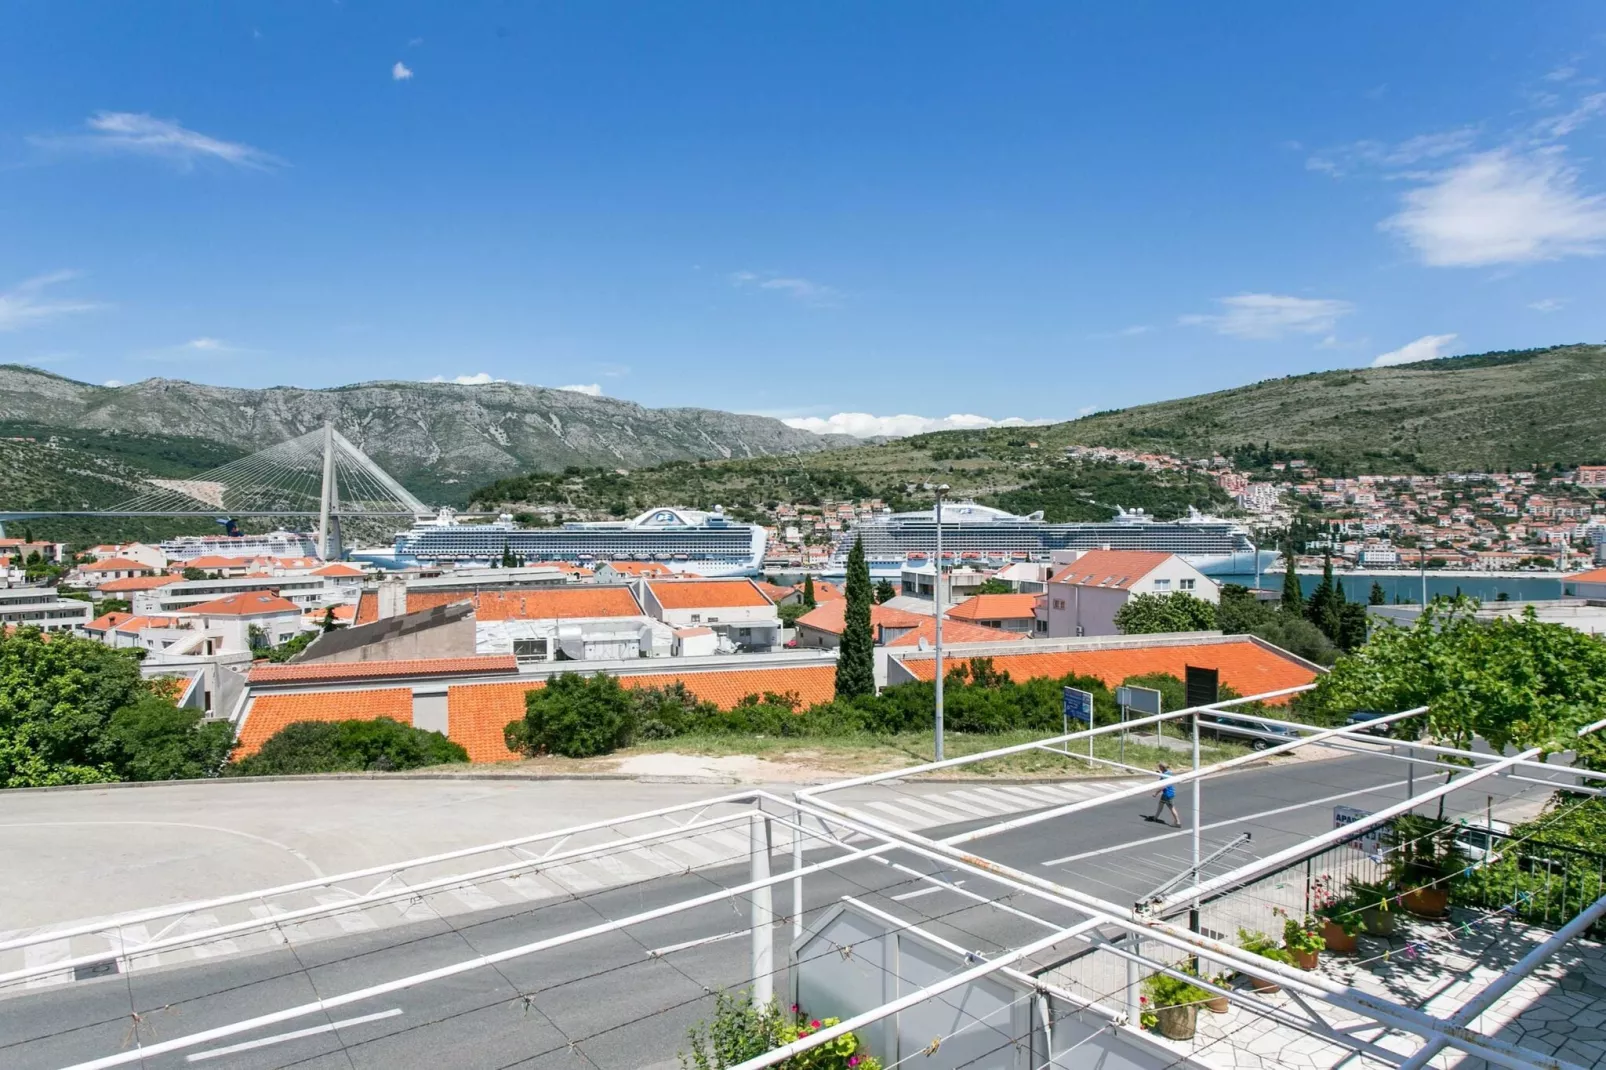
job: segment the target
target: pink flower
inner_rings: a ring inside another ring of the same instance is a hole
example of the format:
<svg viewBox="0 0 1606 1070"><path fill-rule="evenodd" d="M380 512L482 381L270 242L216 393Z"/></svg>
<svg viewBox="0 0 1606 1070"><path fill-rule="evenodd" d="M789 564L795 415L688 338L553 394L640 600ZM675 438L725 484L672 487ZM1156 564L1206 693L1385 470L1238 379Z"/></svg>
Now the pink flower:
<svg viewBox="0 0 1606 1070"><path fill-rule="evenodd" d="M800 1008L798 1004L794 1003L790 1007L791 1013L797 1014Z"/></svg>
<svg viewBox="0 0 1606 1070"><path fill-rule="evenodd" d="M819 1029L821 1026L821 1022L817 1019L810 1021L810 1029Z"/></svg>
<svg viewBox="0 0 1606 1070"><path fill-rule="evenodd" d="M858 1055L854 1055L849 1058L848 1063L848 1067L854 1067L858 1065L860 1058Z"/></svg>

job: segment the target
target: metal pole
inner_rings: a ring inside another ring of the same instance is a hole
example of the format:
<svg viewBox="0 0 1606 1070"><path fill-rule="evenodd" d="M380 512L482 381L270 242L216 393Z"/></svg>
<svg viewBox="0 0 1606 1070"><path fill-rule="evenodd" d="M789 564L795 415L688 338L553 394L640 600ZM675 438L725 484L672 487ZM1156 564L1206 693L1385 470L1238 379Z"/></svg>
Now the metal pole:
<svg viewBox="0 0 1606 1070"><path fill-rule="evenodd" d="M802 842L805 819L801 807L793 806L796 826L792 831L793 839L792 859L794 876L792 884L793 914L793 923L792 928L794 941L801 937L803 928L803 846Z"/></svg>
<svg viewBox="0 0 1606 1070"><path fill-rule="evenodd" d="M1120 708L1121 712L1121 723L1122 727L1120 737L1119 760L1124 765L1125 757L1125 749L1127 732L1126 728L1126 724L1128 717L1128 707L1123 704Z"/></svg>
<svg viewBox="0 0 1606 1070"><path fill-rule="evenodd" d="M755 1007L765 1007L773 1000L773 914L772 891L769 884L762 884L750 893L751 911L751 956L752 1002ZM770 828L768 820L760 811L752 815L750 827L750 883L767 882L770 878Z"/></svg>
<svg viewBox="0 0 1606 1070"><path fill-rule="evenodd" d="M1135 957L1127 960L1126 966L1127 984L1125 992L1127 1027L1135 1031L1141 1031L1141 1012L1140 993L1141 981L1138 961ZM1134 931L1128 934L1131 940L1133 956L1141 956L1141 939L1138 933Z"/></svg>
<svg viewBox="0 0 1606 1070"><path fill-rule="evenodd" d="M935 611L934 630L935 664L934 693L935 697L934 718L934 748L935 760L944 761L944 719L942 625L943 620L942 575L942 501L946 485L936 487L934 513L936 524L936 554L934 562L934 607Z"/></svg>
<svg viewBox="0 0 1606 1070"><path fill-rule="evenodd" d="M1193 736L1192 741L1192 764L1195 778L1192 782L1192 801L1193 817L1192 840L1192 866L1193 882L1196 886L1200 879L1201 853L1201 816L1202 778L1196 777L1201 765L1199 716L1196 712L1192 717ZM1192 905L1195 923L1200 904L1196 896ZM1193 931L1197 931L1196 923Z"/></svg>
<svg viewBox="0 0 1606 1070"><path fill-rule="evenodd" d="M331 491L334 481L334 451L333 424L326 421L323 426L323 460L320 502L319 557L325 560L329 559L331 510Z"/></svg>

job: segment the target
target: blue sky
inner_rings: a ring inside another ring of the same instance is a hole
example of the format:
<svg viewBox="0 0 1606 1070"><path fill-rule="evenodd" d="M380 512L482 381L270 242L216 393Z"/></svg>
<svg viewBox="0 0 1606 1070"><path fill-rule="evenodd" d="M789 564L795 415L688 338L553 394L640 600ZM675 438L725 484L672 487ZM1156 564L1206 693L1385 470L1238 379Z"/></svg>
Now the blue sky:
<svg viewBox="0 0 1606 1070"><path fill-rule="evenodd" d="M939 427L945 417L1052 419L1318 369L1603 338L1606 232L1606 9L1597 4L1345 4L564 4L244 3L144 5L23 0L0 12L0 355L94 383L162 376L247 387L469 376L590 389L654 406L693 405L770 414L863 432Z"/></svg>

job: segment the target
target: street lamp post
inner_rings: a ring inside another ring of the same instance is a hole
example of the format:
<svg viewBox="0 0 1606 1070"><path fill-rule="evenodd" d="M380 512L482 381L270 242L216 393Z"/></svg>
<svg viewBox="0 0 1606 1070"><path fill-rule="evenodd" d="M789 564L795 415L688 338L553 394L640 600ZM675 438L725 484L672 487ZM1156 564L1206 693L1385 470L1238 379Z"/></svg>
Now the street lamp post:
<svg viewBox="0 0 1606 1070"><path fill-rule="evenodd" d="M934 748L935 760L944 761L943 655L942 648L942 507L943 494L948 490L948 484L941 484L934 488L935 494L934 516L936 525L936 546L934 562L934 608L935 612L934 629L935 666L934 687Z"/></svg>

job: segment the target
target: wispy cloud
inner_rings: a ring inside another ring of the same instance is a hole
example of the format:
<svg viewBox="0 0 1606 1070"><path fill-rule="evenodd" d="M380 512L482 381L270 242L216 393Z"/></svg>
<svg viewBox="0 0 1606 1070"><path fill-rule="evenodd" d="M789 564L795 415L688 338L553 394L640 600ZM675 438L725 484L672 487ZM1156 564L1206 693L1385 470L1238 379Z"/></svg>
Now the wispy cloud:
<svg viewBox="0 0 1606 1070"><path fill-rule="evenodd" d="M1097 332L1089 335L1089 339L1102 340L1136 337L1150 333L1156 329L1150 325L1135 325L1105 332Z"/></svg>
<svg viewBox="0 0 1606 1070"><path fill-rule="evenodd" d="M243 168L264 169L284 163L276 157L244 143L223 140L188 129L174 120L156 118L144 113L101 111L92 115L85 123L88 133L30 138L32 144L49 149L150 156L170 160L187 169L202 161L216 161Z"/></svg>
<svg viewBox="0 0 1606 1070"><path fill-rule="evenodd" d="M1478 134L1477 128L1468 126L1446 131L1419 135L1393 144L1374 140L1363 140L1319 151L1305 160L1307 169L1340 178L1361 169L1369 170L1407 167L1462 152L1474 143Z"/></svg>
<svg viewBox="0 0 1606 1070"><path fill-rule="evenodd" d="M1529 303L1527 307L1532 310L1547 314L1558 311L1567 303L1564 299L1546 298Z"/></svg>
<svg viewBox="0 0 1606 1070"><path fill-rule="evenodd" d="M845 412L826 417L796 417L782 420L788 426L820 434L835 433L861 437L883 436L900 437L936 431L1041 425L1054 422L1046 419L1025 419L1017 417L995 419L973 414L954 414L944 417L929 417L907 414L880 416L864 413Z"/></svg>
<svg viewBox="0 0 1606 1070"><path fill-rule="evenodd" d="M199 336L182 343L143 352L139 356L143 359L157 361L219 360L243 354L260 353L264 351L229 343L219 338L208 336Z"/></svg>
<svg viewBox="0 0 1606 1070"><path fill-rule="evenodd" d="M1333 299L1317 299L1262 293L1250 293L1217 299L1223 311L1218 314L1193 314L1181 316L1179 322L1184 325L1204 326L1220 334L1244 339L1275 340L1294 334L1332 334L1340 318L1352 312L1355 308L1350 302Z"/></svg>
<svg viewBox="0 0 1606 1070"><path fill-rule="evenodd" d="M50 298L45 291L76 278L78 273L71 271L56 271L23 281L7 292L0 292L0 331L8 331L34 325L65 316L97 310L103 306L98 303Z"/></svg>
<svg viewBox="0 0 1606 1070"><path fill-rule="evenodd" d="M105 381L102 385L109 388L115 388L127 385L126 383L120 380L113 378Z"/></svg>
<svg viewBox="0 0 1606 1070"><path fill-rule="evenodd" d="M412 79L415 73L401 61L397 60L394 64L391 70L391 75L394 81L403 81Z"/></svg>
<svg viewBox="0 0 1606 1070"><path fill-rule="evenodd" d="M573 384L554 387L551 389L573 392L595 397L602 396L603 392L600 384Z"/></svg>
<svg viewBox="0 0 1606 1070"><path fill-rule="evenodd" d="M1554 146L1528 151L1510 147L1471 155L1448 169L1430 176L1425 184L1405 194L1401 211L1380 223L1383 229L1397 234L1430 266L1470 267L1530 262L1599 254L1606 243L1606 197L1581 189L1579 170L1567 162L1562 147Z"/></svg>
<svg viewBox="0 0 1606 1070"><path fill-rule="evenodd" d="M1424 336L1397 349L1377 356L1372 363L1372 367L1384 367L1437 359L1449 355L1448 350L1458 336L1452 333L1448 334Z"/></svg>
<svg viewBox="0 0 1606 1070"><path fill-rule="evenodd" d="M807 305L819 307L835 306L841 302L842 293L833 287L806 278L748 271L738 271L729 276L733 285L740 288L781 293Z"/></svg>

